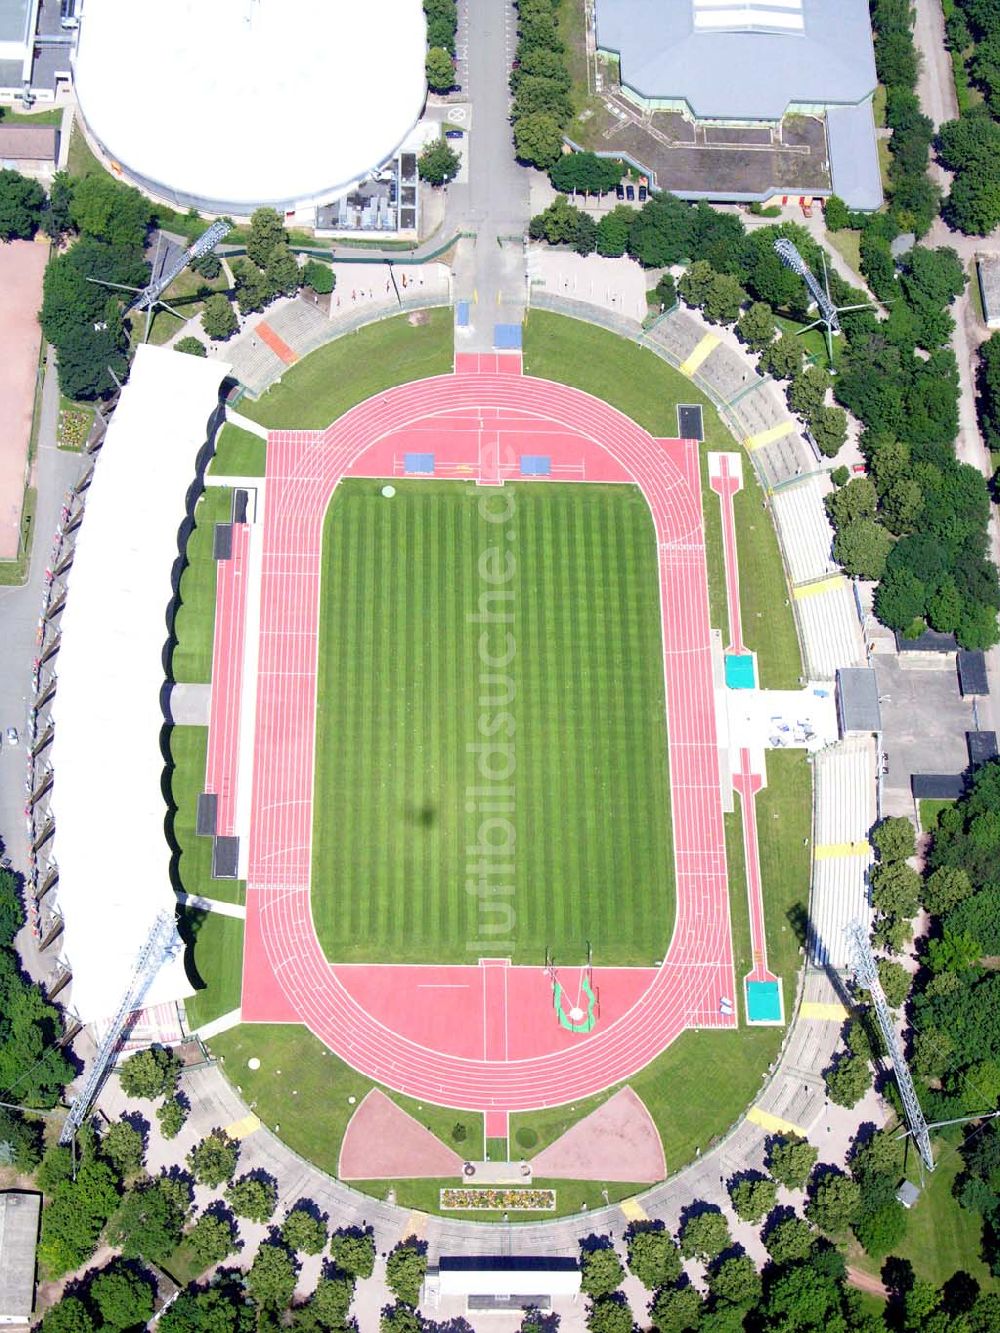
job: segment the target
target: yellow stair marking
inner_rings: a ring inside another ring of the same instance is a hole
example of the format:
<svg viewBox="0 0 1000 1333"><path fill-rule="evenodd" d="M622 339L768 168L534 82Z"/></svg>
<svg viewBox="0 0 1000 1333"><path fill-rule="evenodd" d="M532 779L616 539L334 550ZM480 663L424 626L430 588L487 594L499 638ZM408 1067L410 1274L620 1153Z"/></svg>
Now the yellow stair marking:
<svg viewBox="0 0 1000 1333"><path fill-rule="evenodd" d="M697 370L720 341L719 337L711 333L706 333L686 359L681 364L679 368L681 372L690 377Z"/></svg>
<svg viewBox="0 0 1000 1333"><path fill-rule="evenodd" d="M643 1222L648 1220L648 1216L636 1199L625 1199L618 1205L627 1222Z"/></svg>
<svg viewBox="0 0 1000 1333"><path fill-rule="evenodd" d="M806 1131L798 1125L765 1111L758 1106L753 1106L747 1114L747 1119L772 1133L795 1134L801 1137L806 1137Z"/></svg>
<svg viewBox="0 0 1000 1333"><path fill-rule="evenodd" d="M247 1138L261 1127L260 1118L249 1112L247 1115L227 1126L224 1131L230 1138L237 1139Z"/></svg>
<svg viewBox="0 0 1000 1333"><path fill-rule="evenodd" d="M850 1011L842 1003L835 1002L804 1001L800 1007L800 1016L804 1019L841 1022L849 1016Z"/></svg>
<svg viewBox="0 0 1000 1333"><path fill-rule="evenodd" d="M840 587L845 584L846 580L842 575L833 575L827 578L793 588L793 596L797 601L810 598Z"/></svg>
<svg viewBox="0 0 1000 1333"><path fill-rule="evenodd" d="M814 849L814 860L820 860L837 859L846 857L868 855L870 851L869 843L864 841L833 844L825 844L817 845Z"/></svg>
<svg viewBox="0 0 1000 1333"><path fill-rule="evenodd" d="M785 422L745 438L743 443L749 452L765 446L795 432L796 428L795 422L790 419Z"/></svg>

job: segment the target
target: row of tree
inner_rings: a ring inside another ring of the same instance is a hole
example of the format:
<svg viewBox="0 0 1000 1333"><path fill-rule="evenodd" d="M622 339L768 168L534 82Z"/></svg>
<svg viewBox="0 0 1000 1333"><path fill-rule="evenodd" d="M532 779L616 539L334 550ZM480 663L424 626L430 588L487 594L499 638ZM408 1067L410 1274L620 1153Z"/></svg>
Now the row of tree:
<svg viewBox="0 0 1000 1333"><path fill-rule="evenodd" d="M515 150L519 160L542 169L552 168L563 152L563 132L572 117L571 78L567 61L567 49L558 32L560 0L517 0L518 22L518 44L510 84L514 97L511 114Z"/></svg>
<svg viewBox="0 0 1000 1333"><path fill-rule="evenodd" d="M427 23L427 41L428 49L425 64L425 71L428 84L431 89L438 92L448 92L455 84L454 58L456 53L457 9L456 0L424 0L423 7Z"/></svg>
<svg viewBox="0 0 1000 1333"><path fill-rule="evenodd" d="M984 96L979 104L960 106L960 118L940 126L937 148L939 159L955 176L943 210L946 220L967 234L986 235L1000 223L1000 46L1000 4L995 0L954 0L945 27L950 48Z"/></svg>

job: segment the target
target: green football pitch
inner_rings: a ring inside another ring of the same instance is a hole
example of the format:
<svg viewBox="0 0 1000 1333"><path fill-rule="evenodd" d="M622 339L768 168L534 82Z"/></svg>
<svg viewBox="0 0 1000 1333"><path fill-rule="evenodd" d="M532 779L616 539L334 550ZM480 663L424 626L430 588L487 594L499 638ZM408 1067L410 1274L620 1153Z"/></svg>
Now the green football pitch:
<svg viewBox="0 0 1000 1333"><path fill-rule="evenodd" d="M484 489L462 482L398 481L394 498L383 498L378 482L349 480L337 486L326 519L322 573L312 905L318 936L330 959L348 961L470 962L494 952L524 963L585 961L588 943L598 964L649 964L663 955L673 927L674 897L657 560L652 519L639 491L631 486L509 484L514 514L501 528L481 516ZM487 811L475 790L513 763L511 810ZM480 618L510 613L510 624Z"/></svg>

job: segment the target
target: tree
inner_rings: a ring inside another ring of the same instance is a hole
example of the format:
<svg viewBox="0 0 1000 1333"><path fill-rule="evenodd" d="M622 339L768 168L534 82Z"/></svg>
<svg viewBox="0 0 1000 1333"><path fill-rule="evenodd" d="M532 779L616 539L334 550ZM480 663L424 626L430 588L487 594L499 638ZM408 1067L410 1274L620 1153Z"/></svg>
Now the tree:
<svg viewBox="0 0 1000 1333"><path fill-rule="evenodd" d="M104 1153L117 1168L124 1178L137 1174L143 1167L145 1151L144 1135L125 1119L119 1119L110 1126L104 1136L102 1146Z"/></svg>
<svg viewBox="0 0 1000 1333"><path fill-rule="evenodd" d="M221 293L216 293L207 298L202 314L202 326L205 332L213 341L226 340L238 330L238 321L228 297Z"/></svg>
<svg viewBox="0 0 1000 1333"><path fill-rule="evenodd" d="M591 1333L633 1333L634 1324L633 1314L623 1293L617 1292L592 1301L587 1314L587 1325Z"/></svg>
<svg viewBox="0 0 1000 1333"><path fill-rule="evenodd" d="M965 290L966 276L963 264L956 251L950 247L931 249L921 246L915 246L906 257L902 283L904 291L913 304L926 302L939 308L949 304Z"/></svg>
<svg viewBox="0 0 1000 1333"><path fill-rule="evenodd" d="M662 1223L642 1223L631 1226L626 1236L628 1265L629 1269L648 1289L653 1290L678 1280L683 1269L678 1248Z"/></svg>
<svg viewBox="0 0 1000 1333"><path fill-rule="evenodd" d="M442 186L454 179L460 167L460 158L445 139L439 138L428 144L418 157L418 171L420 178L433 186Z"/></svg>
<svg viewBox="0 0 1000 1333"><path fill-rule="evenodd" d="M281 215L275 209L268 207L260 207L253 212L246 244L247 257L260 269L265 269L275 246L287 244L287 235Z"/></svg>
<svg viewBox="0 0 1000 1333"><path fill-rule="evenodd" d="M220 1284L205 1288L190 1288L180 1293L175 1300L164 1308L157 1328L159 1333L244 1333L254 1322L246 1317L248 1312L244 1303L242 1290L227 1284Z"/></svg>
<svg viewBox="0 0 1000 1333"><path fill-rule="evenodd" d="M320 1278L314 1292L311 1303L316 1313L325 1327L336 1330L342 1324L346 1323L354 1293L354 1279L342 1274Z"/></svg>
<svg viewBox="0 0 1000 1333"><path fill-rule="evenodd" d="M716 273L713 277L704 301L703 312L708 322L729 324L736 320L739 314L741 305L747 295L736 277L726 273Z"/></svg>
<svg viewBox="0 0 1000 1333"><path fill-rule="evenodd" d="M308 259L302 270L301 277L303 285L309 288L317 294L329 294L334 290L336 283L335 275L329 266L314 259Z"/></svg>
<svg viewBox="0 0 1000 1333"><path fill-rule="evenodd" d="M328 1237L326 1225L321 1219L305 1208L300 1207L289 1212L281 1228L282 1239L289 1248L310 1255L319 1254L325 1249Z"/></svg>
<svg viewBox="0 0 1000 1333"><path fill-rule="evenodd" d="M970 895L972 891L972 885L967 872L959 867L944 865L933 871L923 882L922 901L929 913L936 915L946 913Z"/></svg>
<svg viewBox="0 0 1000 1333"><path fill-rule="evenodd" d="M519 82L511 111L511 119L516 127L525 116L550 116L558 125L564 125L573 113L573 103L568 92L552 79L524 78Z"/></svg>
<svg viewBox="0 0 1000 1333"><path fill-rule="evenodd" d="M156 1116L159 1123L161 1132L166 1140L170 1140L176 1137L186 1121L188 1113L187 1106L178 1097L172 1097L165 1101L156 1111Z"/></svg>
<svg viewBox="0 0 1000 1333"><path fill-rule="evenodd" d="M787 392L789 405L793 411L807 418L822 405L829 385L829 377L825 371L815 366L808 366L793 378Z"/></svg>
<svg viewBox="0 0 1000 1333"><path fill-rule="evenodd" d="M119 1068L119 1078L122 1090L126 1096L151 1100L173 1092L180 1068L180 1060L163 1046L152 1046L129 1057Z"/></svg>
<svg viewBox="0 0 1000 1333"><path fill-rule="evenodd" d="M679 293L687 303L693 307L702 307L708 298L716 274L707 260L695 260L685 271L678 284Z"/></svg>
<svg viewBox="0 0 1000 1333"><path fill-rule="evenodd" d="M265 270L265 275L271 292L288 296L294 296L298 290L301 282L300 271L297 259L286 244L278 244L272 248Z"/></svg>
<svg viewBox="0 0 1000 1333"><path fill-rule="evenodd" d="M819 1178L815 1186L812 1197L806 1205L806 1217L822 1230L834 1236L845 1233L857 1217L860 1203L860 1189L857 1183L839 1172L829 1171Z"/></svg>
<svg viewBox="0 0 1000 1333"><path fill-rule="evenodd" d="M753 1260L746 1254L730 1258L721 1263L709 1276L709 1287L714 1297L718 1300L743 1307L750 1308L759 1302L762 1290L761 1280Z"/></svg>
<svg viewBox="0 0 1000 1333"><path fill-rule="evenodd" d="M792 335L783 334L763 350L760 362L761 369L770 374L776 379L783 380L789 379L798 374L802 363L802 346Z"/></svg>
<svg viewBox="0 0 1000 1333"><path fill-rule="evenodd" d="M759 1223L775 1205L777 1196L777 1187L775 1182L768 1177L748 1176L732 1184L729 1191L734 1210L742 1220Z"/></svg>
<svg viewBox="0 0 1000 1333"><path fill-rule="evenodd" d="M215 1128L188 1153L186 1161L197 1181L212 1189L230 1181L235 1171L239 1150L238 1143L231 1139L222 1128Z"/></svg>
<svg viewBox="0 0 1000 1333"><path fill-rule="evenodd" d="M385 1307L381 1312L379 1328L381 1333L423 1333L423 1322L415 1310L408 1304L398 1301L395 1305Z"/></svg>
<svg viewBox="0 0 1000 1333"><path fill-rule="evenodd" d="M873 830L871 840L877 851L882 862L906 860L916 854L916 835L912 821L904 817L889 817L882 820Z"/></svg>
<svg viewBox="0 0 1000 1333"><path fill-rule="evenodd" d="M842 408L821 403L809 413L808 422L810 430L821 453L826 457L834 457L846 441L847 435L847 416Z"/></svg>
<svg viewBox="0 0 1000 1333"><path fill-rule="evenodd" d="M764 1327L790 1330L811 1329L824 1329L834 1311L839 1312L839 1287L834 1277L812 1264L801 1264L790 1267L771 1284L764 1314ZM841 1321L832 1321L832 1327L846 1327Z"/></svg>
<svg viewBox="0 0 1000 1333"><path fill-rule="evenodd" d="M119 1330L143 1327L153 1314L154 1302L154 1289L150 1282L122 1265L116 1263L111 1265L95 1278L90 1287L89 1296L101 1315L104 1328Z"/></svg>
<svg viewBox="0 0 1000 1333"><path fill-rule="evenodd" d="M1 169L0 174L0 240L29 239L35 234L42 220L46 194L39 183L10 169Z"/></svg>
<svg viewBox="0 0 1000 1333"><path fill-rule="evenodd" d="M862 1214L854 1224L853 1229L858 1240L869 1255L875 1258L880 1258L894 1250L904 1238L907 1229L905 1209L893 1198L875 1210Z"/></svg>
<svg viewBox="0 0 1000 1333"><path fill-rule="evenodd" d="M237 1246L237 1237L233 1225L226 1216L204 1211L199 1217L187 1237L187 1244L198 1261L205 1268L221 1262L234 1252Z"/></svg>
<svg viewBox="0 0 1000 1333"><path fill-rule="evenodd" d="M846 573L854 577L871 580L881 579L892 544L892 538L875 520L866 518L855 521L838 530L833 547L834 558L840 563Z"/></svg>
<svg viewBox="0 0 1000 1333"><path fill-rule="evenodd" d="M74 1296L63 1296L59 1302L47 1310L37 1328L40 1333L93 1333L94 1321L82 1300Z"/></svg>
<svg viewBox="0 0 1000 1333"><path fill-rule="evenodd" d="M836 232L848 228L851 222L849 210L843 200L838 195L831 195L826 199L824 207L824 215L827 231Z"/></svg>
<svg viewBox="0 0 1000 1333"><path fill-rule="evenodd" d="M912 478L902 478L897 481L881 496L880 517L885 527L895 535L902 535L915 529L924 504L923 493L919 483Z"/></svg>
<svg viewBox="0 0 1000 1333"><path fill-rule="evenodd" d="M903 965L892 960L882 959L877 964L879 979L888 1004L894 1009L898 1009L905 1001L910 989L911 981L910 974Z"/></svg>
<svg viewBox="0 0 1000 1333"><path fill-rule="evenodd" d="M237 1215L260 1224L266 1223L273 1215L277 1202L277 1191L275 1183L271 1180L248 1175L244 1175L229 1186L225 1192L225 1198Z"/></svg>
<svg viewBox="0 0 1000 1333"><path fill-rule="evenodd" d="M872 1079L868 1061L859 1056L847 1056L842 1058L824 1075L827 1093L831 1101L840 1106L853 1107L871 1086Z"/></svg>
<svg viewBox="0 0 1000 1333"><path fill-rule="evenodd" d="M715 1258L731 1243L731 1239L725 1217L718 1209L712 1208L689 1216L682 1226L679 1237L680 1251L685 1258L698 1258L706 1262Z"/></svg>
<svg viewBox="0 0 1000 1333"><path fill-rule="evenodd" d="M427 1269L426 1247L411 1238L398 1244L388 1255L386 1267L386 1282L391 1292L401 1301L411 1306L416 1306L419 1300L420 1291Z"/></svg>
<svg viewBox="0 0 1000 1333"><path fill-rule="evenodd" d="M56 1187L42 1217L42 1232L38 1250L39 1260L51 1276L55 1277L78 1267L94 1252L99 1237L108 1219L118 1204L118 1185L112 1168L99 1160L85 1160L77 1170L76 1179L63 1178Z"/></svg>
<svg viewBox="0 0 1000 1333"><path fill-rule="evenodd" d="M610 1244L582 1250L581 1259L581 1289L594 1300L614 1292L620 1286L624 1276L624 1271L616 1250Z"/></svg>
<svg viewBox="0 0 1000 1333"><path fill-rule="evenodd" d="M54 176L49 188L49 194L44 207L41 220L41 227L52 240L58 242L73 226L71 210L73 182L68 172L59 170Z"/></svg>
<svg viewBox="0 0 1000 1333"><path fill-rule="evenodd" d="M872 900L875 907L885 914L909 919L916 915L919 905L922 885L920 875L904 861L879 861L872 873Z"/></svg>
<svg viewBox="0 0 1000 1333"><path fill-rule="evenodd" d="M602 194L612 190L621 178L624 170L622 162L616 159L604 159L591 152L575 152L561 155L549 174L553 188L567 193L577 191ZM632 210L627 211L634 217Z"/></svg>
<svg viewBox="0 0 1000 1333"><path fill-rule="evenodd" d="M676 284L672 275L669 271L662 274L654 290L656 300L661 310L671 309L677 302Z"/></svg>
<svg viewBox="0 0 1000 1333"><path fill-rule="evenodd" d="M773 1178L790 1190L802 1189L818 1157L818 1150L805 1139L795 1135L787 1135L774 1138L770 1144L767 1166Z"/></svg>
<svg viewBox="0 0 1000 1333"><path fill-rule="evenodd" d="M660 1333L686 1333L699 1327L702 1310L702 1301L697 1289L690 1284L679 1287L665 1287L656 1294L650 1308L653 1329Z"/></svg>
<svg viewBox="0 0 1000 1333"><path fill-rule="evenodd" d="M792 1215L779 1222L767 1231L764 1237L764 1244L773 1262L778 1265L804 1260L811 1252L817 1236L807 1221Z"/></svg>
<svg viewBox="0 0 1000 1333"><path fill-rule="evenodd" d="M603 215L597 225L596 247L598 254L607 257L620 257L624 254L628 245L632 223L635 216L634 211L627 206L620 205Z"/></svg>
<svg viewBox="0 0 1000 1333"><path fill-rule="evenodd" d="M269 304L275 294L265 273L254 264L237 260L231 265L234 276L237 302L240 313L244 315L261 311ZM210 297L209 302L213 301L216 297Z"/></svg>
<svg viewBox="0 0 1000 1333"><path fill-rule="evenodd" d="M193 271L207 280L212 281L219 277L222 270L222 264L218 255L214 251L210 251L193 260L190 265Z"/></svg>
<svg viewBox="0 0 1000 1333"><path fill-rule="evenodd" d="M205 345L201 340L196 337L188 335L182 338L173 344L174 350L186 354L201 358L205 358L207 354Z"/></svg>
<svg viewBox="0 0 1000 1333"><path fill-rule="evenodd" d="M338 1269L356 1278L367 1278L372 1275L375 1257L375 1247L371 1231L358 1228L343 1228L334 1232L331 1238L330 1250L331 1258Z"/></svg>
<svg viewBox="0 0 1000 1333"><path fill-rule="evenodd" d="M11 1165L21 1172L30 1172L38 1165L41 1155L39 1146L41 1138L40 1127L36 1121L27 1122L19 1112L12 1109L0 1106L0 1164Z"/></svg>
<svg viewBox="0 0 1000 1333"><path fill-rule="evenodd" d="M116 245L141 248L144 244L152 216L152 210L148 200L135 189L122 185L103 173L98 173L74 180L69 211L73 222L81 233Z"/></svg>
<svg viewBox="0 0 1000 1333"><path fill-rule="evenodd" d="M752 351L760 352L773 341L777 330L777 326L772 310L762 302L754 302L741 314L737 324L737 334Z"/></svg>
<svg viewBox="0 0 1000 1333"><path fill-rule="evenodd" d="M516 156L521 161L544 170L553 166L561 155L563 142L561 124L551 114L539 112L522 116L514 125L514 140Z"/></svg>
<svg viewBox="0 0 1000 1333"><path fill-rule="evenodd" d="M161 1176L154 1180L143 1180L126 1194L109 1227L109 1238L120 1247L125 1258L145 1258L162 1263L179 1242L188 1211L188 1204L173 1187L174 1182L167 1177Z"/></svg>
<svg viewBox="0 0 1000 1333"><path fill-rule="evenodd" d="M994 174L980 175L970 171L960 173L954 178L950 193L942 211L947 221L965 234L984 236L990 233L1000 222L1000 182Z"/></svg>
<svg viewBox="0 0 1000 1333"><path fill-rule="evenodd" d="M247 1275L247 1286L253 1298L263 1309L277 1313L287 1308L293 1296L297 1277L297 1265L287 1249L266 1241L259 1248Z"/></svg>
<svg viewBox="0 0 1000 1333"><path fill-rule="evenodd" d="M451 89L455 82L455 70L451 53L445 48L438 46L433 46L428 49L425 61L425 70L427 82L431 89L438 92L445 92Z"/></svg>

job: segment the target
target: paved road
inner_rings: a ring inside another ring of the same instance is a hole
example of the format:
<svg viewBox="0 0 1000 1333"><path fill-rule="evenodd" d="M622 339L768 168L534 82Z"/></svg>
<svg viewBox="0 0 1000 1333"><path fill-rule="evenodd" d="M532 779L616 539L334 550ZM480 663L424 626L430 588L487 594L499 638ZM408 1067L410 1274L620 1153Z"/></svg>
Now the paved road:
<svg viewBox="0 0 1000 1333"><path fill-rule="evenodd" d="M936 131L942 123L957 118L958 114L950 54L946 47L943 15L940 0L916 0L914 33L915 43L922 56L918 80L917 91L923 113L931 118Z"/></svg>

